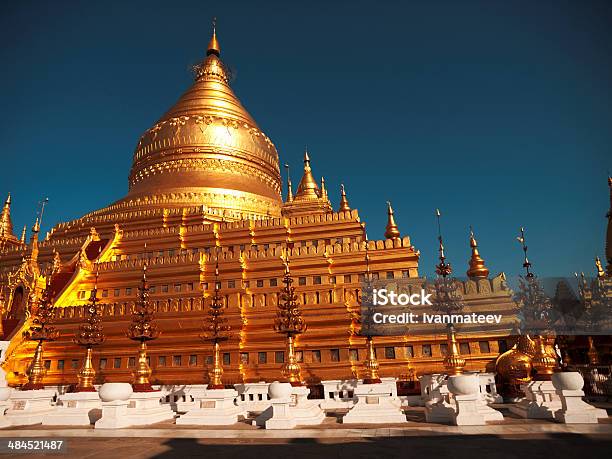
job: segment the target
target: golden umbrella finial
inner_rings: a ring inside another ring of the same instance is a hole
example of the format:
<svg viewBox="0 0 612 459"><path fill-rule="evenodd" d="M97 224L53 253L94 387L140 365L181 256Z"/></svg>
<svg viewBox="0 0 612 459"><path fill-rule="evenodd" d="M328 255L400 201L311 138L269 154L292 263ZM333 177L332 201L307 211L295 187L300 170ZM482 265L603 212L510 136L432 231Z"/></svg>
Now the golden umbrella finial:
<svg viewBox="0 0 612 459"><path fill-rule="evenodd" d="M441 226L440 221L441 213L439 209L436 209L437 227L438 225L439 257L440 263L436 267L436 273L444 277L449 276L452 272L452 268L450 264L446 262L446 259L444 250L443 239L441 233Z"/></svg>
<svg viewBox="0 0 612 459"><path fill-rule="evenodd" d="M394 218L394 212L390 201L387 201L387 207L388 221L386 226L385 237L388 239L398 239L400 236L400 232Z"/></svg>
<svg viewBox="0 0 612 459"><path fill-rule="evenodd" d="M216 17L214 17L212 22L212 26L213 30L212 36L207 48L207 56L213 54L219 57L220 55L220 47L216 34Z"/></svg>
<svg viewBox="0 0 612 459"><path fill-rule="evenodd" d="M467 272L467 277L474 279L483 278L487 278L489 274L489 269L485 265L485 263L479 253L477 242L474 235L473 229L470 225L470 237L471 257L469 261L469 268Z"/></svg>
<svg viewBox="0 0 612 459"><path fill-rule="evenodd" d="M526 277L530 278L535 276L530 270L531 264L528 259L527 255L528 247L526 244L525 231L522 226L520 229L520 236L517 237L517 239L521 245L524 255L524 259L523 266L526 271Z"/></svg>
<svg viewBox="0 0 612 459"><path fill-rule="evenodd" d="M341 197L340 202L339 211L343 212L344 211L350 211L351 209L348 202L345 190L344 184L341 184Z"/></svg>

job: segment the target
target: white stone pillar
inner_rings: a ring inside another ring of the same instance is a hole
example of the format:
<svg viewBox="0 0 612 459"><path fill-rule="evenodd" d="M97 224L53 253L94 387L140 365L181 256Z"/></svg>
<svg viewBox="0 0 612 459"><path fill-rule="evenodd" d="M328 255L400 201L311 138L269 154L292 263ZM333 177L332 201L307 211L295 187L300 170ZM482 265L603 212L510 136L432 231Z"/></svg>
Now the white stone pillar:
<svg viewBox="0 0 612 459"><path fill-rule="evenodd" d="M552 379L553 384L561 401L561 408L554 412L554 419L559 422L564 423L590 423L594 424L598 423L598 419L607 419L608 417L606 410L597 408L583 401L584 393L582 389L584 385L584 380L580 373L576 372L563 372L553 374Z"/></svg>
<svg viewBox="0 0 612 459"><path fill-rule="evenodd" d="M474 374L449 375L447 385L448 389L453 395L452 399L455 404L455 411L452 422L456 425L486 425L485 417L479 412L480 400L480 389L478 376Z"/></svg>

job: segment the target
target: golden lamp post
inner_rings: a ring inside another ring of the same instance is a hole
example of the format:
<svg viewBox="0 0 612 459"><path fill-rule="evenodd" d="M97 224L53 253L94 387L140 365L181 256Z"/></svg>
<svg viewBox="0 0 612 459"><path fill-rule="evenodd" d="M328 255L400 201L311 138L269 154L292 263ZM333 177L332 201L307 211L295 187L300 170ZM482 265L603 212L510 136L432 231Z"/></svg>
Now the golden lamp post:
<svg viewBox="0 0 612 459"><path fill-rule="evenodd" d="M94 286L91 292L87 309L87 317L85 321L79 325L79 329L75 336L74 341L77 345L84 347L86 351L82 367L77 375L78 383L76 387L76 392L95 392L94 383L96 373L92 363L92 347L101 345L105 340L101 324L101 320L97 296L98 266L96 263L96 269Z"/></svg>
<svg viewBox="0 0 612 459"><path fill-rule="evenodd" d="M127 334L128 339L140 342L137 365L133 386L134 392L152 392L153 390L149 379L152 373L152 371L147 361L147 342L155 339L160 335L156 325L153 321L154 309L149 300L149 289L146 277L146 272L147 266L145 261L143 265L143 273L141 286L138 289L139 295Z"/></svg>
<svg viewBox="0 0 612 459"><path fill-rule="evenodd" d="M362 310L366 302L367 314L368 317L364 318L363 315L360 320L361 324L360 334L366 338L366 344L367 356L364 365L365 374L363 380L363 384L377 384L382 382L379 375L379 364L376 355L371 327L372 313L371 283L372 279L370 269L370 260L367 234L365 230L365 223L361 221L361 226L363 234L363 239L365 246L365 263L366 267L365 282L360 299Z"/></svg>
<svg viewBox="0 0 612 459"><path fill-rule="evenodd" d="M33 315L32 321L27 331L23 333L24 338L28 340L37 341L37 345L35 351L34 356L26 372L29 381L22 388L22 390L38 390L44 388L43 380L46 373L43 357L43 343L46 341L53 341L59 336L59 332L52 325L54 308L51 296L50 283L50 276L47 276L46 286L42 293L40 301ZM33 301L31 305L32 310L35 306Z"/></svg>
<svg viewBox="0 0 612 459"><path fill-rule="evenodd" d="M211 342L213 346L213 367L208 373L209 378L208 389L224 389L224 385L222 381L223 370L222 363L220 356L220 343L229 339L231 335L231 327L224 315L224 311L225 307L220 292L219 268L218 255L219 248L217 245L216 254L215 277L214 294L208 310L208 317L204 319L204 323L202 329L201 339L206 342Z"/></svg>
<svg viewBox="0 0 612 459"><path fill-rule="evenodd" d="M284 266L283 286L281 293L277 311L277 316L274 322L274 329L277 333L286 335L286 341L287 357L281 369L283 377L293 386L302 386L301 369L296 357L295 348L295 340L296 336L305 332L307 328L298 304L292 277L290 270L290 262L289 253L294 244L291 241L287 240L284 258L282 258Z"/></svg>
<svg viewBox="0 0 612 459"><path fill-rule="evenodd" d="M532 265L527 256L528 248L526 244L525 232L523 226L520 229L520 236L516 238L520 242L524 257L523 266L526 272L524 278L519 280L519 293L517 297L522 304L523 314L536 323L545 320L552 306L536 277L531 271ZM556 358L552 349L551 338L538 334L535 338L535 351L531 361L532 367L535 372L534 380L550 380L554 372L559 370Z"/></svg>
<svg viewBox="0 0 612 459"><path fill-rule="evenodd" d="M447 314L451 314L459 312L463 309L463 303L457 291L457 284L455 280L449 277L452 272L452 267L446 260L441 232L440 218L441 214L439 209L436 209L436 214L438 229L439 253L439 262L436 266L436 273L438 276L434 284L435 293L434 306L436 309ZM447 326L447 353L443 360L443 365L448 375L456 375L461 374L466 364L466 360L461 356L457 342L455 329L452 323Z"/></svg>

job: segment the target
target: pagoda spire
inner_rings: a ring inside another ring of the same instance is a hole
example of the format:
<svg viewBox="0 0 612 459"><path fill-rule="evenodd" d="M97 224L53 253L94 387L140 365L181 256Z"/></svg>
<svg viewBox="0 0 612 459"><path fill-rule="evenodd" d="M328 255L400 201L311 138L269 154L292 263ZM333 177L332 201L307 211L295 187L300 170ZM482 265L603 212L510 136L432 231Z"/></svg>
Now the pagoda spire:
<svg viewBox="0 0 612 459"><path fill-rule="evenodd" d="M207 56L213 54L217 56L218 58L220 55L220 47L219 42L216 35L216 17L214 17L212 23L212 36L209 42L207 49Z"/></svg>
<svg viewBox="0 0 612 459"><path fill-rule="evenodd" d="M292 186L292 182L290 176L290 168L289 164L285 163L284 166L287 171L287 184L288 188L287 193L287 202L292 202L294 198L293 193Z"/></svg>
<svg viewBox="0 0 612 459"><path fill-rule="evenodd" d="M26 243L26 239L27 225L24 225L21 236L20 241L23 245L24 244Z"/></svg>
<svg viewBox="0 0 612 459"><path fill-rule="evenodd" d="M310 198L314 199L319 198L321 194L317 183L312 174L312 170L310 164L310 160L307 149L304 153L304 171L303 176L298 186L295 198Z"/></svg>
<svg viewBox="0 0 612 459"><path fill-rule="evenodd" d="M11 197L9 192L0 216L0 239L14 239L15 237L13 234L13 227L10 215Z"/></svg>
<svg viewBox="0 0 612 459"><path fill-rule="evenodd" d="M398 239L400 236L400 232L394 218L394 212L390 201L387 201L387 210L388 220L385 233L385 238L390 239Z"/></svg>
<svg viewBox="0 0 612 459"><path fill-rule="evenodd" d="M348 202L346 194L344 185L342 183L341 185L341 195L340 202L339 211L343 212L344 211L350 211L351 209Z"/></svg>
<svg viewBox="0 0 612 459"><path fill-rule="evenodd" d="M485 263L479 253L477 242L475 238L474 233L472 227L470 227L470 237L471 257L469 261L469 268L467 272L467 276L472 279L488 278L489 273L489 269L485 265Z"/></svg>
<svg viewBox="0 0 612 459"><path fill-rule="evenodd" d="M321 197L322 199L326 199L328 198L327 191L325 184L325 180L323 176L321 179Z"/></svg>

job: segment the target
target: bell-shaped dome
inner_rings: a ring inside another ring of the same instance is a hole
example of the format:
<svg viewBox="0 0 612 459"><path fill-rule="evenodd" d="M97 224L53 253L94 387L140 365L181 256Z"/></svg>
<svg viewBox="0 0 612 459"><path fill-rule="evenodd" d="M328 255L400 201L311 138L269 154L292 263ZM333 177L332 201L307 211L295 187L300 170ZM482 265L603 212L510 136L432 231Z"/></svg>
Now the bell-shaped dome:
<svg viewBox="0 0 612 459"><path fill-rule="evenodd" d="M133 157L133 163L129 177L129 194L120 203L136 203L136 207L198 205L227 210L245 217L279 216L282 202L278 153L274 145L262 131L234 94L229 84L229 73L220 59L220 47L214 31L205 60L196 67L195 83L180 97L177 103L150 128L141 137Z"/></svg>

